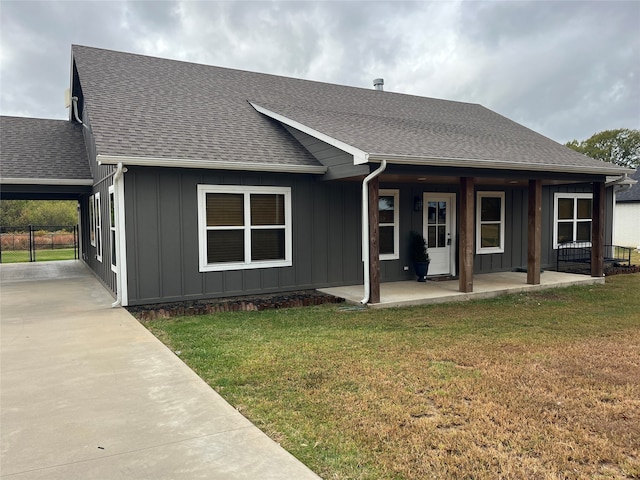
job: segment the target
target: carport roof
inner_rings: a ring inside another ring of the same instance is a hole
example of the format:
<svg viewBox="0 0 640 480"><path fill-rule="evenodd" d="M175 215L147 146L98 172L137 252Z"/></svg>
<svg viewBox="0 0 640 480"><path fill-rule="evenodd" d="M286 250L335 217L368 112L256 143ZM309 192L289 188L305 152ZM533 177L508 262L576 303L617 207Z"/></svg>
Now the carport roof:
<svg viewBox="0 0 640 480"><path fill-rule="evenodd" d="M0 116L1 143L0 156L0 185L23 185L79 186L92 185L93 181L89 165L81 126L65 120L58 120Z"/></svg>

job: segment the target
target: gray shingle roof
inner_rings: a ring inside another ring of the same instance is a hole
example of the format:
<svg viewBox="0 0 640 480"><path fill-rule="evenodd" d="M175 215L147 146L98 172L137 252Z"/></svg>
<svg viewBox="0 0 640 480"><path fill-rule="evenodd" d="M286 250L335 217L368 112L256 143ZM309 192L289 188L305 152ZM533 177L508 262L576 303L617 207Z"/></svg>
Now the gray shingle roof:
<svg viewBox="0 0 640 480"><path fill-rule="evenodd" d="M286 117L367 153L421 158L474 159L516 165L526 169L528 165L567 167L581 167L608 174L621 173L622 169L589 158L565 147L480 105L357 88L195 64L78 46L73 46L73 52L99 154L141 157L316 165L317 161L292 138L279 124L254 110L249 102Z"/></svg>
<svg viewBox="0 0 640 480"><path fill-rule="evenodd" d="M629 189L623 192L616 194L616 202L640 202L640 168L628 177L638 182L630 187Z"/></svg>
<svg viewBox="0 0 640 480"><path fill-rule="evenodd" d="M68 180L72 183L92 181L82 131L82 127L70 121L0 116L0 177L3 182L19 179L29 179L50 180L61 182Z"/></svg>

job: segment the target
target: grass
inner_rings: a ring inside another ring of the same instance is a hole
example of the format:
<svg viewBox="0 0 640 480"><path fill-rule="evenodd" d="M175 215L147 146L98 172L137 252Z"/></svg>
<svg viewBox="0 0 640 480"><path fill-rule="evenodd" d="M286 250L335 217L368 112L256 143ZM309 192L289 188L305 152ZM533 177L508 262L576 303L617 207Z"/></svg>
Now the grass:
<svg viewBox="0 0 640 480"><path fill-rule="evenodd" d="M498 478L569 479L640 478L640 274L610 276L605 285L574 287L463 303L383 310L349 311L334 306L255 312L236 312L149 322L146 326L235 407L325 479L491 479Z"/></svg>
<svg viewBox="0 0 640 480"><path fill-rule="evenodd" d="M71 260L75 258L75 252L74 248L68 248L64 249L58 249L36 250L36 261L46 261L67 260ZM16 251L2 251L1 258L1 263L14 263L29 262L29 250L18 250Z"/></svg>

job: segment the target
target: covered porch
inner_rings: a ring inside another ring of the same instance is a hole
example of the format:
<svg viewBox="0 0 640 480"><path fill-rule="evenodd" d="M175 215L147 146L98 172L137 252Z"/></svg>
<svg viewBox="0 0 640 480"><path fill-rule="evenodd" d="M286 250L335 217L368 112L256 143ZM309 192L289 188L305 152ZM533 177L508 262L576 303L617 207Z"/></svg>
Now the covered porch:
<svg viewBox="0 0 640 480"><path fill-rule="evenodd" d="M544 271L539 275L540 280L538 284L532 284L527 282L527 273L521 272L505 272L481 274L474 275L473 292L462 292L459 288L459 280L431 281L424 283L413 281L405 281L384 283L380 284L380 301L368 305L373 308L384 308L417 305L443 303L476 299L492 298L500 295L535 291L579 285L604 284L606 278L550 271ZM319 291L342 298L351 303L360 303L363 296L363 285L345 286L319 289Z"/></svg>

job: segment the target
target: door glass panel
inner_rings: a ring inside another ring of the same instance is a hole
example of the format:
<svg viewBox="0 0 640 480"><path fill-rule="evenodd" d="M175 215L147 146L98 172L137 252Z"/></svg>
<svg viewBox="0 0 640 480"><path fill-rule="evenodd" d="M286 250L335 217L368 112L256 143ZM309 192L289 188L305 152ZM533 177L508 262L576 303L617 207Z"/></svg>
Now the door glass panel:
<svg viewBox="0 0 640 480"><path fill-rule="evenodd" d="M436 226L429 226L428 229L428 238L427 240L428 248L436 248L437 246L436 230Z"/></svg>
<svg viewBox="0 0 640 480"><path fill-rule="evenodd" d="M445 247L446 245L446 229L445 225L440 225L436 228L438 228L438 237L437 241L438 247Z"/></svg>
<svg viewBox="0 0 640 480"><path fill-rule="evenodd" d="M428 202L428 224L435 224L436 222L437 206L437 202Z"/></svg>
<svg viewBox="0 0 640 480"><path fill-rule="evenodd" d="M446 224L446 202L442 201L438 203L438 223L441 224Z"/></svg>

